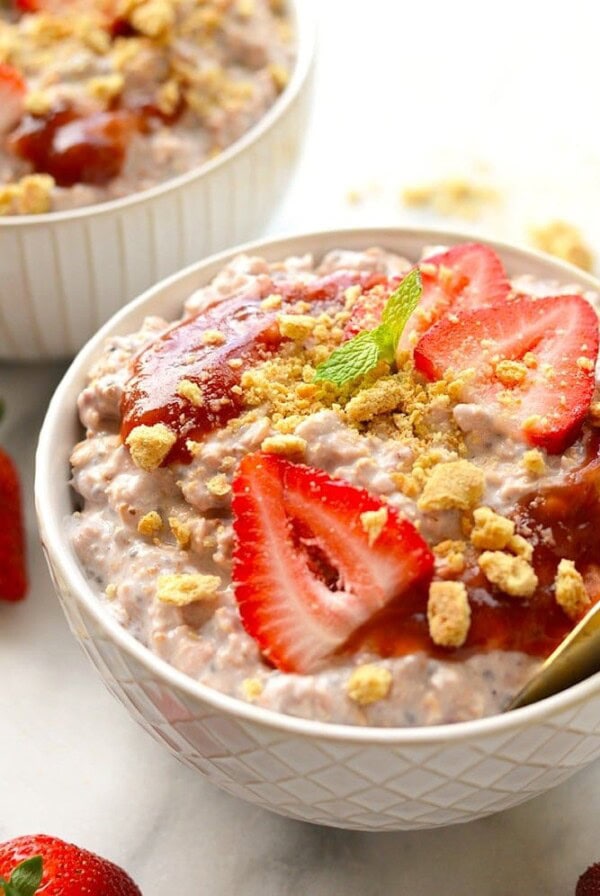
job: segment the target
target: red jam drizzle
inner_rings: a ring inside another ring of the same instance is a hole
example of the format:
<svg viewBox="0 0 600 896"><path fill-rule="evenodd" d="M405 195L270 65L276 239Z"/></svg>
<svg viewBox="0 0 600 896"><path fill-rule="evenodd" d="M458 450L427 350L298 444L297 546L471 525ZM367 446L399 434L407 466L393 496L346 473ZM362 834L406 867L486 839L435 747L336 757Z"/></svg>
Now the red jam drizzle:
<svg viewBox="0 0 600 896"><path fill-rule="evenodd" d="M26 115L7 140L8 147L13 153L31 164L34 170L51 175L59 186L70 187L77 183L104 185L121 173L131 138L135 132L140 130L139 115L125 110L119 110L99 113L85 117L78 116L74 110L65 107L53 111L42 117Z"/></svg>
<svg viewBox="0 0 600 896"><path fill-rule="evenodd" d="M158 122L173 123L181 113L181 105L170 115L165 115L146 98L140 96L131 100L126 108L116 108L83 116L66 104L56 107L44 116L26 115L7 140L9 150L32 166L35 171L51 175L59 186L68 187L81 183L99 186L107 184L121 173L132 137L137 133L147 133Z"/></svg>
<svg viewBox="0 0 600 896"><path fill-rule="evenodd" d="M445 659L463 659L471 653L492 650L517 651L541 658L548 656L561 642L574 625L555 601L553 585L558 564L561 558L572 559L582 574L593 603L600 599L600 462L597 440L588 433L586 438L594 456L563 485L543 489L524 498L518 505L514 517L518 530L534 545L533 565L539 580L539 586L530 600L522 600L508 597L488 582L477 566L475 555L467 556L467 567L461 577L468 590L472 614L470 631L465 645L461 649L448 651L434 646L429 636L426 614L427 588L416 589L412 594L400 598L384 609L356 632L345 646L344 651L372 650L383 657L400 656L419 651Z"/></svg>
<svg viewBox="0 0 600 896"><path fill-rule="evenodd" d="M187 439L197 441L241 414L245 401L239 389L244 370L272 356L283 342L276 321L278 311L268 311L261 307L261 300L270 294L282 295L281 311L290 310L298 300L308 302L314 314L330 308L343 307L345 289L351 285L369 279L357 274L343 272L322 278L309 286L278 284L265 278L258 295L242 295L228 299L172 327L134 359L132 373L121 402L122 436L124 441L135 426L162 423L170 427L177 435L177 441L164 463L189 462L191 458L186 446ZM199 408L178 394L178 386L183 379L201 386L203 402ZM222 335L221 344L205 344L205 333L212 330Z"/></svg>

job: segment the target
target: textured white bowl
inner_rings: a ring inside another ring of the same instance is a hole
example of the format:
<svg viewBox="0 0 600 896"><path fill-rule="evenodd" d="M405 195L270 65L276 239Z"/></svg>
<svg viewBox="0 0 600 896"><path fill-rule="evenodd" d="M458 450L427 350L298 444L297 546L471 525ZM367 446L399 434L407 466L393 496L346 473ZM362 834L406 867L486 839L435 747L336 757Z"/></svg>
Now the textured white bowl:
<svg viewBox="0 0 600 896"><path fill-rule="evenodd" d="M427 828L470 820L515 805L559 783L600 755L600 673L559 695L523 709L483 720L419 729L383 729L333 725L289 717L250 705L198 684L152 654L114 621L104 610L80 568L66 536L65 520L73 509L74 497L69 488L69 453L81 434L76 412L76 400L92 362L99 356L106 336L135 331L148 313L178 318L184 298L207 281L239 250L233 250L196 265L164 282L121 311L86 346L73 363L53 397L41 434L37 455L36 502L42 540L56 588L73 631L108 686L153 737L168 746L177 757L229 792L289 817L346 828L388 830ZM271 260L312 251L318 256L331 248L363 249L374 244L416 258L424 244L453 244L469 237L443 232L386 229L330 232L243 246ZM600 289L599 282L569 266L540 254L494 243L510 274L527 273Z"/></svg>
<svg viewBox="0 0 600 896"><path fill-rule="evenodd" d="M32 361L72 356L113 313L152 284L191 263L231 245L258 236L276 206L288 182L299 153L309 108L316 36L313 0L288 0L297 35L297 59L289 85L270 110L250 130L215 159L151 189L120 199L84 208L41 215L0 217L0 360Z"/></svg>

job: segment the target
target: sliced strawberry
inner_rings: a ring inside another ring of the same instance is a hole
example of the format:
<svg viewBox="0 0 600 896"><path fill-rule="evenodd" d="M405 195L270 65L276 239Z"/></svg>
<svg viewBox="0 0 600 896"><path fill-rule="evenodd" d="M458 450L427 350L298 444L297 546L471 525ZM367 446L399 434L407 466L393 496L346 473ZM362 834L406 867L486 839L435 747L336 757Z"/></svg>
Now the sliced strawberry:
<svg viewBox="0 0 600 896"><path fill-rule="evenodd" d="M521 297L492 308L463 312L440 321L420 338L414 352L416 367L430 380L442 378L447 371L459 372L470 368L476 371L475 378L468 388L469 397L491 408L504 431L533 445L542 446L552 453L559 453L573 441L589 408L595 385L594 370L598 352L598 318L590 304L579 295L562 295L555 297L536 299ZM501 365L502 360L521 361L528 352L526 362L517 371L517 382Z"/></svg>
<svg viewBox="0 0 600 896"><path fill-rule="evenodd" d="M21 599L26 595L27 585L25 562L25 544L19 479L17 471L12 461L4 451L0 448L0 600L16 601Z"/></svg>
<svg viewBox="0 0 600 896"><path fill-rule="evenodd" d="M417 340L419 334L423 333L446 313L489 306L504 301L510 290L510 285L500 258L487 246L473 243L457 245L445 252L430 257L419 263L423 286L423 293L417 309L407 323L400 345L400 349L410 349ZM345 327L344 336L348 339L365 329L372 329L380 323L382 311L390 294L398 286L399 278L393 278L386 283L367 290L357 300L353 307L351 316Z"/></svg>
<svg viewBox="0 0 600 896"><path fill-rule="evenodd" d="M20 72L11 65L0 63L0 134L6 133L11 130L24 113L24 101L26 90L26 84Z"/></svg>
<svg viewBox="0 0 600 896"><path fill-rule="evenodd" d="M346 641L353 632L381 608L432 572L434 557L414 526L376 497L318 469L292 463L279 457L258 453L245 457L233 485L233 509L236 540L233 565L235 593L244 627L257 642L266 658L282 671L308 673ZM360 518L365 511L377 511L387 508L387 519L376 538L370 538Z"/></svg>

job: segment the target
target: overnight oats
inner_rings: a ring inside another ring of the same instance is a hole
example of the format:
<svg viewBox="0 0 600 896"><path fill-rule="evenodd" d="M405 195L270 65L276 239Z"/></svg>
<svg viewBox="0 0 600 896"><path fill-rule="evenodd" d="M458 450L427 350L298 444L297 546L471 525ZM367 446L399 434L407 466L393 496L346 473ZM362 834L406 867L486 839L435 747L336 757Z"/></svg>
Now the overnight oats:
<svg viewBox="0 0 600 896"><path fill-rule="evenodd" d="M75 551L107 612L154 653L198 682L266 709L329 722L383 726L429 725L477 718L500 712L600 595L598 476L600 472L600 409L594 376L599 343L595 296L570 285L537 281L526 274L509 281L498 256L481 244L425 249L418 263L375 248L364 252L332 251L323 258L293 257L271 265L259 257L239 256L187 300L179 322L149 316L138 333L110 338L78 401L86 437L72 452L73 484L80 507L68 524Z"/></svg>
<svg viewBox="0 0 600 896"><path fill-rule="evenodd" d="M0 5L0 215L37 214L90 205L136 193L192 170L233 143L266 113L287 84L294 58L294 39L284 0L35 0L16 0L11 9Z"/></svg>

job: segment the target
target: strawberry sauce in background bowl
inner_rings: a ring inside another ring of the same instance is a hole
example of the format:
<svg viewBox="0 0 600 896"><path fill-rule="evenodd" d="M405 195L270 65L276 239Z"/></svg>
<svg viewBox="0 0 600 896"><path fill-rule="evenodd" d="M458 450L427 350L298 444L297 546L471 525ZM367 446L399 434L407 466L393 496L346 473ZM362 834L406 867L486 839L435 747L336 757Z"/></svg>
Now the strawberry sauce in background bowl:
<svg viewBox="0 0 600 896"><path fill-rule="evenodd" d="M227 791L290 817L341 827L374 830L425 828L466 821L510 807L555 785L600 755L600 674L534 706L487 718L419 728L385 728L320 722L277 713L224 694L191 679L149 651L106 612L79 565L64 524L75 508L70 481L69 455L82 434L75 407L90 368L99 357L106 337L136 332L147 315L158 314L170 321L179 318L183 302L242 250L274 261L311 252L318 258L335 247L359 251L376 245L416 261L426 245L450 246L468 241L468 237L446 232L387 229L328 232L259 243L215 256L164 281L114 316L77 356L52 400L40 439L37 458L36 501L43 544L59 596L73 630L109 687L156 739L166 744L174 754ZM509 276L528 274L537 279L577 284L584 290L598 291L600 285L591 277L554 259L499 243L488 244L500 255ZM586 514L595 512L595 499L587 494L579 496ZM429 346L428 359L434 364L438 346Z"/></svg>
<svg viewBox="0 0 600 896"><path fill-rule="evenodd" d="M202 257L253 236L269 220L290 178L300 150L309 109L316 38L312 0L288 0L289 16L295 37L295 60L288 85L259 121L213 159L153 187L95 205L43 214L0 216L0 250L2 277L0 284L0 361L35 361L72 357L100 326L125 303L161 279Z"/></svg>

